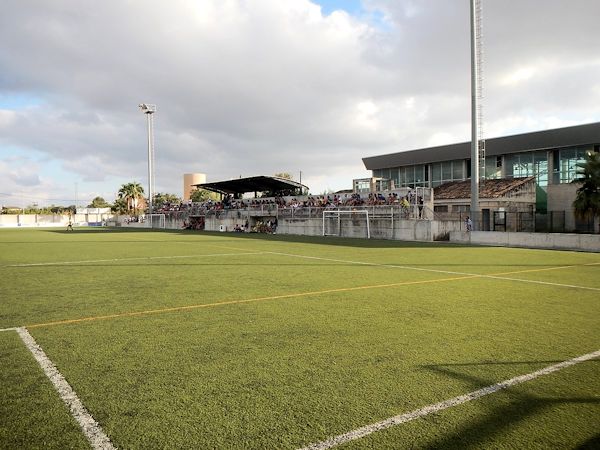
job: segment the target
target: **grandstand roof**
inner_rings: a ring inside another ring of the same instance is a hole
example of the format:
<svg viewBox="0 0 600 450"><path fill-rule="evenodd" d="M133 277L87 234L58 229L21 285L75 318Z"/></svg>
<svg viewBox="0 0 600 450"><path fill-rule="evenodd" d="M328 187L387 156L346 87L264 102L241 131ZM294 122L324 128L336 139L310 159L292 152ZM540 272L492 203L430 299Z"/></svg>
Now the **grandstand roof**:
<svg viewBox="0 0 600 450"><path fill-rule="evenodd" d="M224 194L241 194L251 192L263 192L268 191L272 192L308 189L308 187L300 183L287 179L271 176L255 176L253 177L241 178L215 182L198 184L192 185L199 188Z"/></svg>

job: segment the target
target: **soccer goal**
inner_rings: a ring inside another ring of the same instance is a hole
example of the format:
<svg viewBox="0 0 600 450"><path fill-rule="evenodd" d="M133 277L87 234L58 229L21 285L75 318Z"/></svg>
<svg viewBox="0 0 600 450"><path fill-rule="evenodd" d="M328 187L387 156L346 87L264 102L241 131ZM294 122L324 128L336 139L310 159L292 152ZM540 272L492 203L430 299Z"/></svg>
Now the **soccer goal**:
<svg viewBox="0 0 600 450"><path fill-rule="evenodd" d="M166 221L165 214L150 214L146 215L146 220L148 224L147 226L150 228L165 229L166 227Z"/></svg>
<svg viewBox="0 0 600 450"><path fill-rule="evenodd" d="M365 235L362 230L366 230L366 238L370 240L370 223L368 210L334 210L323 210L323 236L342 236L344 228L349 231L343 234L350 237L364 237Z"/></svg>

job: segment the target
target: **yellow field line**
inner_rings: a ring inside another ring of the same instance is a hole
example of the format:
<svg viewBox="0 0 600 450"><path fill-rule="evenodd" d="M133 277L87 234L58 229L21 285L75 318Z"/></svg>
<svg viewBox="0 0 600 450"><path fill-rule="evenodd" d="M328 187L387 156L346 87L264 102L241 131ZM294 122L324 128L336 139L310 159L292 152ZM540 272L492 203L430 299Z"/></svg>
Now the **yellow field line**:
<svg viewBox="0 0 600 450"><path fill-rule="evenodd" d="M345 288L339 288L316 291L280 295L237 300L224 301L212 303L191 305L158 309L132 312L120 313L108 315L65 320L27 325L27 329L45 327L109 319L172 312L203 308L263 301L308 296L313 296L331 293L347 292L359 290L392 287L440 282L461 280L471 278L477 278L481 275L465 276L440 279L402 282L386 284L361 286Z"/></svg>
<svg viewBox="0 0 600 450"><path fill-rule="evenodd" d="M262 301L320 295L331 293L346 292L361 290L393 287L441 282L453 281L477 278L492 278L497 276L529 272L535 272L569 268L580 267L575 265L535 269L529 269L517 271L488 274L466 274L462 276L438 279L402 282L385 284L360 286L355 287L328 289L324 290L280 295L237 300L224 301L212 303L191 305L158 309L122 313L100 316L93 316L84 318L72 319L34 324L26 326L28 328L37 328L110 319L173 312L195 309L237 304L249 303ZM507 278L506 281L528 281ZM586 265L595 265L599 263L583 264ZM573 287L566 284L565 287Z"/></svg>

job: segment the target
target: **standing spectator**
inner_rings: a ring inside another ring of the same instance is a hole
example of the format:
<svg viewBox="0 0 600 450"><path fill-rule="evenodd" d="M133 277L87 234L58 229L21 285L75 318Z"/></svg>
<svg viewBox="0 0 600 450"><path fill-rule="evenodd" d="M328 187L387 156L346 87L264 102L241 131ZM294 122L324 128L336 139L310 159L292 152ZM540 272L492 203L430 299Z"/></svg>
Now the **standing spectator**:
<svg viewBox="0 0 600 450"><path fill-rule="evenodd" d="M472 221L470 217L468 215L465 220L466 228L466 230L467 232L471 232L473 227Z"/></svg>

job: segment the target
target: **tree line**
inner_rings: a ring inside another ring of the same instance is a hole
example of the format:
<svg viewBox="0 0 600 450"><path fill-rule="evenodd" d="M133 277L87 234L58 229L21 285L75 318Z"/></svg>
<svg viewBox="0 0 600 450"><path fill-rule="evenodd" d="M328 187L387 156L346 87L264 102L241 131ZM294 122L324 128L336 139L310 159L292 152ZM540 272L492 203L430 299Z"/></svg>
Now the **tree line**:
<svg viewBox="0 0 600 450"><path fill-rule="evenodd" d="M137 215L141 212L146 210L148 201L145 195L144 187L138 182L131 182L122 185L117 194L117 197L112 205L107 202L101 197L94 198L88 207L93 208L101 208L110 207L112 212L119 214L132 214ZM160 209L167 205L177 205L182 202L182 198L174 194L166 193L156 193L153 198L153 209ZM203 189L194 189L190 194L190 200L193 202L202 202L214 197L215 194Z"/></svg>
<svg viewBox="0 0 600 450"><path fill-rule="evenodd" d="M117 196L113 203L110 203L100 196L96 196L87 206L87 208L110 208L112 213L121 214L129 214L138 215L146 210L148 201L143 186L137 182L130 182L122 185L117 194ZM73 215L76 213L76 205L62 206L53 205L45 207L38 207L35 203L24 208L12 207L3 207L1 213L8 214ZM160 209L166 205L177 205L181 203L182 199L178 195L167 193L155 193L153 200L153 208ZM196 202L201 202L206 201L210 198L214 199L216 194L206 190L200 189L196 189L191 192L190 197L191 201Z"/></svg>

